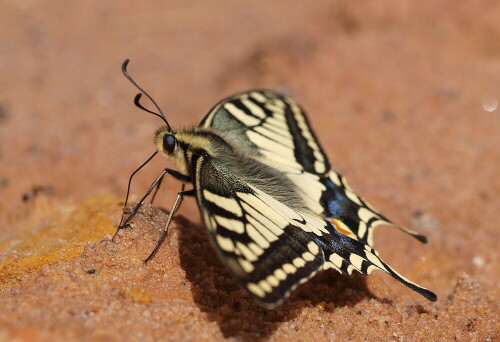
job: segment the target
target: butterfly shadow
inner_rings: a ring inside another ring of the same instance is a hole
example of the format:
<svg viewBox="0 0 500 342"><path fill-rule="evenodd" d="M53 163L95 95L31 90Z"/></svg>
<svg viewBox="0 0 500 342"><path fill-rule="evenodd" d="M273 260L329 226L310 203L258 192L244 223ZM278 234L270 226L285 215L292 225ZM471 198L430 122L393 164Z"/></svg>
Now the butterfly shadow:
<svg viewBox="0 0 500 342"><path fill-rule="evenodd" d="M360 275L343 276L334 271L321 272L304 285L299 286L282 305L272 310L264 309L244 291L219 260L209 241L204 227L192 224L185 217L178 215L176 220L180 227L179 232L179 249L181 266L186 273L187 280L191 283L191 289L194 301L201 311L205 312L210 320L217 322L225 338L234 337L246 341L252 341L266 339L282 324L294 320L304 308L320 306L320 310L333 311L336 307L353 306L357 303L368 298L376 298L367 288L365 277Z"/></svg>

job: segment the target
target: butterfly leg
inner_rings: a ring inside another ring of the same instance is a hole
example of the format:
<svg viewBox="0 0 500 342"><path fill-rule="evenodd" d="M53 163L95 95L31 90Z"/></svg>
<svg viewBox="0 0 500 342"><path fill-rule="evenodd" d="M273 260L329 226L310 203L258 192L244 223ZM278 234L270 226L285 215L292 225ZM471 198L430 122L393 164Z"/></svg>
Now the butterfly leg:
<svg viewBox="0 0 500 342"><path fill-rule="evenodd" d="M156 151L144 162L133 172L129 178L127 189L126 197L124 205L124 209L127 206L130 192L131 184L133 177L159 153ZM122 216L120 221L119 228L120 229L122 228L122 224L124 217L124 212L122 212ZM114 242L114 239L118 231L117 229L112 239Z"/></svg>
<svg viewBox="0 0 500 342"><path fill-rule="evenodd" d="M144 202L144 201L156 187L157 190L162 181L164 176L168 174L172 175L175 178L183 182L190 182L190 178L174 170L166 168L162 172L158 178L153 182L145 194L141 199L136 205L131 213L124 222L124 217L125 213L123 213L121 218L120 223L115 233L112 238L112 241L115 241L118 231L127 227L130 226L130 221L136 214ZM156 196L156 190L154 194Z"/></svg>
<svg viewBox="0 0 500 342"><path fill-rule="evenodd" d="M190 183L191 181L190 177L182 174L177 171L169 169L166 169L168 173L178 180L182 182L182 192L184 189L185 183ZM161 185L163 180L163 178L161 178L157 185L150 202L152 204Z"/></svg>
<svg viewBox="0 0 500 342"><path fill-rule="evenodd" d="M153 250L150 254L144 261L144 263L147 263L155 255L162 243L166 236L168 232L168 228L171 222L172 218L174 214L177 210L182 200L183 196L194 196L195 194L194 188L190 190L184 191L185 190L181 191L177 194L177 197L169 214L165 225L161 235L156 244ZM183 183L183 187L184 189L184 185Z"/></svg>
<svg viewBox="0 0 500 342"><path fill-rule="evenodd" d="M164 178L162 177L159 181L152 195L150 202L150 204L154 204L153 203L159 190L161 185Z"/></svg>

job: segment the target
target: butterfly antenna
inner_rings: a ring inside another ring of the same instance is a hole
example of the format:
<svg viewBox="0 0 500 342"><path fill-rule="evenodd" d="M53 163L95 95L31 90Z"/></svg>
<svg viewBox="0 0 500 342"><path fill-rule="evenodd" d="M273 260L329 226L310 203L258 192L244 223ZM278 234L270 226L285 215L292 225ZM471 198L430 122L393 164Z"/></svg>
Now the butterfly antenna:
<svg viewBox="0 0 500 342"><path fill-rule="evenodd" d="M129 62L129 59L125 59L122 65L122 72L127 79L142 93L137 94L134 99L134 104L139 108L149 113L159 117L165 122L167 127L171 132L171 128L164 114L159 106L153 98L140 86L137 83L129 74L127 70L127 66ZM150 110L146 108L139 102L143 93L155 106L159 113Z"/></svg>

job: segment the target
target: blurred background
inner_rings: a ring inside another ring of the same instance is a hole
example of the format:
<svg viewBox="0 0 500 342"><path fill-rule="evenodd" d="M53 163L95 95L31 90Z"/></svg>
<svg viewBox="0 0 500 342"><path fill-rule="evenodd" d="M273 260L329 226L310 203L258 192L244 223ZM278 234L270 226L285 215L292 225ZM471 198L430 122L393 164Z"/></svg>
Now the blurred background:
<svg viewBox="0 0 500 342"><path fill-rule="evenodd" d="M460 273L467 272L498 296L498 262L500 167L500 111L497 107L500 96L500 2L492 0L454 1L316 1L312 2L172 1L123 2L119 1L52 1L20 0L0 1L0 239L13 235L19 222L29 217L29 201L40 192L70 202L102 194L124 197L127 181L132 171L154 151L152 136L162 121L135 108L132 101L137 91L123 76L120 69L124 58L130 58L129 72L158 102L174 128L198 124L210 108L223 97L252 87L286 91L304 107L317 134L334 167L348 178L350 185L396 223L419 230L431 241L425 247L389 229L380 229L375 242L385 257L397 267L417 261L426 263L429 272L416 278L440 294L448 294ZM131 191L139 197L167 164L159 157L139 174ZM168 179L156 204L169 209L180 185ZM185 201L180 213L198 223L195 201Z"/></svg>

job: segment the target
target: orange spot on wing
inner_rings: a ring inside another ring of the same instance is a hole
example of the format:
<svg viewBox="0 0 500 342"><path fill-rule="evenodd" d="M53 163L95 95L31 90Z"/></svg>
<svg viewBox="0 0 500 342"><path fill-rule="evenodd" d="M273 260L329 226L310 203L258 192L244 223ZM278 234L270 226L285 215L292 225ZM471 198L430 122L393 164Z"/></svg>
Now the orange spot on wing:
<svg viewBox="0 0 500 342"><path fill-rule="evenodd" d="M347 236L352 237L355 235L353 233L342 228L341 226L336 219L331 219L330 221L337 231Z"/></svg>

